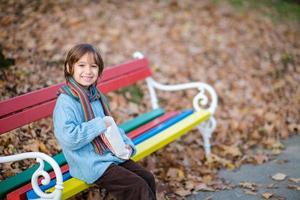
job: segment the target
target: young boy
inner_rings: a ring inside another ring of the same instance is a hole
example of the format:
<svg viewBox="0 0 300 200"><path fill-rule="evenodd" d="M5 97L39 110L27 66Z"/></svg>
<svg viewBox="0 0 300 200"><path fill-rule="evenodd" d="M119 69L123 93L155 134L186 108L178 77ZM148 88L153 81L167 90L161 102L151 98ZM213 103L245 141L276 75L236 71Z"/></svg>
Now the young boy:
<svg viewBox="0 0 300 200"><path fill-rule="evenodd" d="M67 85L59 89L59 94L53 114L54 132L69 165L71 175L90 184L94 183L105 189L112 194L118 199L126 199L141 200L156 199L155 180L152 173L143 168L130 159L126 160L119 158L113 154L103 134L110 123L102 118L110 115L109 107L106 99L101 92L97 90L96 86L97 82L103 71L103 61L99 52L96 48L88 44L80 44L73 47L68 53L65 61L64 70ZM122 138L133 156L136 151L134 144L126 135L123 130L119 128Z"/></svg>

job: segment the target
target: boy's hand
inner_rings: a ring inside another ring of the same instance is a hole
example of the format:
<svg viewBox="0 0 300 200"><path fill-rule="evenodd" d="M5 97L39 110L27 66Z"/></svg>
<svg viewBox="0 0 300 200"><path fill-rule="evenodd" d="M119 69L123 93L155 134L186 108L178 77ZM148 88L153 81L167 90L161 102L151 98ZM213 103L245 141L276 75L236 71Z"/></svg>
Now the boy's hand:
<svg viewBox="0 0 300 200"><path fill-rule="evenodd" d="M111 120L107 117L104 117L103 119L105 123L106 127L110 127L112 124Z"/></svg>
<svg viewBox="0 0 300 200"><path fill-rule="evenodd" d="M129 151L129 156L131 156L133 150L131 146L127 144L126 143L126 147Z"/></svg>
<svg viewBox="0 0 300 200"><path fill-rule="evenodd" d="M126 147L128 150L132 150L131 146L127 144L126 143Z"/></svg>

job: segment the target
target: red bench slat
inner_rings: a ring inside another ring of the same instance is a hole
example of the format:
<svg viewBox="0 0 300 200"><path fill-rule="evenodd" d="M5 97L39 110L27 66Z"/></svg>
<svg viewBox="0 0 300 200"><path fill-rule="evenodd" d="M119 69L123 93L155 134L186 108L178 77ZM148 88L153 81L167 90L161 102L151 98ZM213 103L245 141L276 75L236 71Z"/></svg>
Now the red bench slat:
<svg viewBox="0 0 300 200"><path fill-rule="evenodd" d="M32 92L27 93L4 101L0 102L0 118L2 118L6 115L22 110L34 105L44 103L42 102L46 102L49 100L54 99L57 91L64 83L61 83L56 85L45 88Z"/></svg>
<svg viewBox="0 0 300 200"><path fill-rule="evenodd" d="M169 112L159 117L144 125L132 131L127 134L131 139L133 139L145 132L155 127L169 119L174 116L178 114L179 114L179 112L173 111L174 112Z"/></svg>
<svg viewBox="0 0 300 200"><path fill-rule="evenodd" d="M144 80L147 77L151 75L151 71L150 73L149 69L141 69L143 70L138 70L133 73L127 74L114 79L109 80L101 83L97 85L97 88L101 88L99 89L104 93L105 93L116 90L123 87L128 86L140 80Z"/></svg>

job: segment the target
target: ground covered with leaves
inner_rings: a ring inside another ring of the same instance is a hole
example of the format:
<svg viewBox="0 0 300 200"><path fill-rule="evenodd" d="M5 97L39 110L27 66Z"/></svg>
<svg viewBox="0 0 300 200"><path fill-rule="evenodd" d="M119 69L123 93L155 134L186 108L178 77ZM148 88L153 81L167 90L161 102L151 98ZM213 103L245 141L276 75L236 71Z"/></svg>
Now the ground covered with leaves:
<svg viewBox="0 0 300 200"><path fill-rule="evenodd" d="M228 3L207 0L199 1L100 1L69 1L8 1L0 5L0 40L1 60L0 99L4 100L63 81L63 62L68 49L78 43L90 43L100 47L106 66L109 66L130 60L134 51L141 51L149 58L154 77L158 82L171 84L195 81L207 82L216 89L219 99L216 115L218 126L212 138L213 155L210 161L205 157L201 135L195 130L143 160L139 162L155 174L158 185L158 195L160 199L171 198L179 199L198 191L212 191L235 187L218 178L218 170L222 168L235 169L245 163L261 164L271 159L285 147L279 141L299 132L300 126L300 46L299 21L276 21L263 13L272 8L239 10ZM51 155L61 150L54 138L51 119L47 118L20 128L0 136L0 154L7 155L30 151L41 151ZM119 123L150 110L149 97L145 83L140 82L132 87L108 94L114 116ZM175 93L159 92L161 106L169 110L180 110L192 107L192 99L198 91L185 91ZM34 162L30 160L1 165L0 180L28 168ZM103 194L93 188L73 198L93 199ZM259 149L270 149L272 153L267 154Z"/></svg>

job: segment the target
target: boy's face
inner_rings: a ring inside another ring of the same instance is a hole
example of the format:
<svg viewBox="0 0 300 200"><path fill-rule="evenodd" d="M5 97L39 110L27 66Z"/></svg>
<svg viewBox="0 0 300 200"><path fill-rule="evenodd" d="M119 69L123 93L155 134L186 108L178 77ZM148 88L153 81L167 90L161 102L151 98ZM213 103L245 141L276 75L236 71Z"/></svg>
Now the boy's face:
<svg viewBox="0 0 300 200"><path fill-rule="evenodd" d="M98 78L99 68L97 64L95 63L93 55L86 53L74 64L73 69L73 77L76 82L83 86L87 88L96 82L97 78Z"/></svg>

